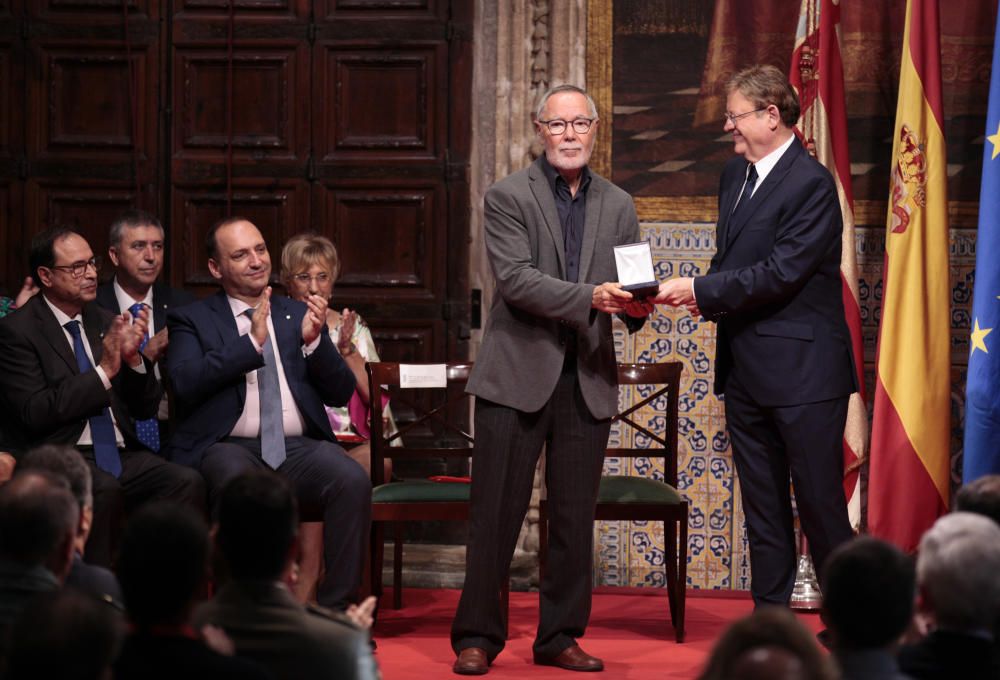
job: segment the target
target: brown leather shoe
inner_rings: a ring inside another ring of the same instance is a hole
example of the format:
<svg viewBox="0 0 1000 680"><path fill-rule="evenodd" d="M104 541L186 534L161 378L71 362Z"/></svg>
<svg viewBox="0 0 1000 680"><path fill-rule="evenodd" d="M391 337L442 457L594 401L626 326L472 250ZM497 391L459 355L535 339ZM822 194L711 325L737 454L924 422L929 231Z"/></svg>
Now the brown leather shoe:
<svg viewBox="0 0 1000 680"><path fill-rule="evenodd" d="M489 664L486 652L482 648L470 647L461 650L453 666L453 673L463 675L483 675L489 672Z"/></svg>
<svg viewBox="0 0 1000 680"><path fill-rule="evenodd" d="M595 672L604 670L603 661L586 653L577 645L572 645L553 657L543 657L537 654L534 655L534 664L554 666L568 670L586 672Z"/></svg>

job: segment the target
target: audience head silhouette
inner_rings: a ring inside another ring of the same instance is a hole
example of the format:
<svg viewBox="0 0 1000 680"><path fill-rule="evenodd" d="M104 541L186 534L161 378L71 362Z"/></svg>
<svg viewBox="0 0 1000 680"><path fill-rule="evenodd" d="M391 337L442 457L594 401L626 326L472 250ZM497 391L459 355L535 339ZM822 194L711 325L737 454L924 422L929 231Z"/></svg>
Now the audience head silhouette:
<svg viewBox="0 0 1000 680"><path fill-rule="evenodd" d="M992 631L1000 614L1000 532L1000 527L990 519L973 513L957 512L939 518L921 539L916 568L921 608L933 617L938 628L961 632Z"/></svg>
<svg viewBox="0 0 1000 680"><path fill-rule="evenodd" d="M77 551L82 552L92 525L93 515L92 473L81 454L71 446L55 444L46 444L32 450L20 461L15 474L21 474L33 470L43 470L62 477L68 482L70 490L76 500L79 510L76 547Z"/></svg>
<svg viewBox="0 0 1000 680"><path fill-rule="evenodd" d="M823 586L824 620L831 630L834 647L850 649L884 648L898 640L911 621L915 596L915 573L912 559L890 543L871 537L859 537L838 547L828 559Z"/></svg>
<svg viewBox="0 0 1000 680"><path fill-rule="evenodd" d="M210 544L207 525L194 511L174 503L158 502L144 506L131 517L122 540L118 572L130 619L140 629L161 625L182 625L186 623L197 598L202 594L206 579Z"/></svg>
<svg viewBox="0 0 1000 680"><path fill-rule="evenodd" d="M837 677L834 668L817 646L811 634L786 608L766 607L757 610L751 615L734 623L717 642L701 675L698 680L832 680Z"/></svg>
<svg viewBox="0 0 1000 680"><path fill-rule="evenodd" d="M1000 526L1000 473L981 477L961 487L956 494L955 511L970 512L988 517Z"/></svg>
<svg viewBox="0 0 1000 680"><path fill-rule="evenodd" d="M116 612L97 600L71 588L39 597L22 612L12 628L7 670L4 680L37 680L41 678L58 678L62 680L109 680L111 676L111 665L117 653L122 633L120 618Z"/></svg>
<svg viewBox="0 0 1000 680"><path fill-rule="evenodd" d="M237 476L224 487L219 501L217 541L233 578L237 580L278 580L294 555L298 520L298 514L294 494L285 478L269 471L254 471Z"/></svg>
<svg viewBox="0 0 1000 680"><path fill-rule="evenodd" d="M39 470L20 473L0 488L0 558L28 567L45 566L61 581L65 579L71 565L79 515L78 504L70 491L68 482L60 476Z"/></svg>

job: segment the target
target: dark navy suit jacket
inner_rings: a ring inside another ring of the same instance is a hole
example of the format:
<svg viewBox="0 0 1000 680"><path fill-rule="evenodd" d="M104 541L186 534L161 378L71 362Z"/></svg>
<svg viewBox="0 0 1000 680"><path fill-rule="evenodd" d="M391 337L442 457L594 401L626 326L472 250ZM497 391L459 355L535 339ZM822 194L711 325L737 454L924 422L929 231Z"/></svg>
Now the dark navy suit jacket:
<svg viewBox="0 0 1000 680"><path fill-rule="evenodd" d="M248 335L240 336L226 294L221 292L203 300L169 311L167 318L170 340L168 372L177 402L178 425L166 447L167 459L198 468L204 449L228 436L242 413L246 396L245 374L263 366L263 355L257 351ZM303 356L301 326L307 307L303 303L279 296L271 296L271 317L287 383L305 423L304 436L319 440L336 441L323 405L340 406L347 404L355 388L355 379L325 331L321 333L318 348L307 358Z"/></svg>
<svg viewBox="0 0 1000 680"><path fill-rule="evenodd" d="M718 323L715 392L723 393L727 378L733 374L761 406L786 406L817 402L848 395L857 390L848 330L844 316L840 270L842 235L842 220L836 187L830 174L795 139L734 219L729 219L744 182L747 161L739 156L728 163L721 177L716 252L707 275L695 279L695 296L702 315Z"/></svg>
<svg viewBox="0 0 1000 680"><path fill-rule="evenodd" d="M153 285L153 294L152 307L154 331L158 332L166 327L166 319L168 311L173 308L193 302L196 298L193 294L185 290L170 287L156 280ZM98 286L96 300L98 304L116 314L125 311L119 308L112 281L109 281Z"/></svg>

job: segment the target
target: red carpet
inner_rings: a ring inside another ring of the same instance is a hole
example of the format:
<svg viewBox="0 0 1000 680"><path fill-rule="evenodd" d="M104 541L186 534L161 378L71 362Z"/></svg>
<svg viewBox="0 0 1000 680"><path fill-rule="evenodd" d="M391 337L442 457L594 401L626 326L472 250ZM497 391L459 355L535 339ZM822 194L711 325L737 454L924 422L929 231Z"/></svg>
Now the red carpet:
<svg viewBox="0 0 1000 680"><path fill-rule="evenodd" d="M595 591L590 625L581 644L586 651L604 659L606 668L603 674L582 677L637 680L652 679L688 680L696 677L714 643L729 623L751 612L753 602L747 597L736 594L724 596L717 592L705 594L689 593L687 600L686 641L678 646L674 640L665 593L634 589L603 588ZM451 672L454 655L450 647L449 631L459 594L457 590L404 589L403 610L390 609L391 591L387 588L375 633L378 647L376 656L385 680L420 680L455 677ZM533 680L567 679L580 676L557 668L534 666L531 661L531 648L537 620L537 593L513 592L510 597L511 611L510 640L491 668L488 678L529 678ZM806 614L799 617L813 632L822 628L817 614Z"/></svg>

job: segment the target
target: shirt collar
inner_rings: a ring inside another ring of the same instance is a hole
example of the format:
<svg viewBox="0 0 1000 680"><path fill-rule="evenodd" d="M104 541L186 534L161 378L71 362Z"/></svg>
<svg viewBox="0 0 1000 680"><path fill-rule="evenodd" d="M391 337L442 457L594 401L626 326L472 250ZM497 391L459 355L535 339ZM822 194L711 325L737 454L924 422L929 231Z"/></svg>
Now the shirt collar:
<svg viewBox="0 0 1000 680"><path fill-rule="evenodd" d="M82 313L71 318L49 301L47 297L42 293L42 298L54 314L59 325L63 327L70 321L73 320L79 321L82 328Z"/></svg>
<svg viewBox="0 0 1000 680"><path fill-rule="evenodd" d="M562 184L568 186L565 180L553 166L548 161L544 153L541 157L541 166L550 186L553 196L558 196L557 190L558 182L562 181ZM578 194L586 192L591 180L591 173L588 166L584 166L582 170Z"/></svg>
<svg viewBox="0 0 1000 680"><path fill-rule="evenodd" d="M120 310L128 310L134 303L139 302L144 304L152 310L153 297L152 286L149 287L144 298L140 299L134 299L120 286L116 276L113 281L113 287Z"/></svg>
<svg viewBox="0 0 1000 680"><path fill-rule="evenodd" d="M793 132L786 141L776 149L752 165L754 165L756 169L758 177L756 187L760 186L768 174L771 172L785 152L791 145L796 135Z"/></svg>
<svg viewBox="0 0 1000 680"><path fill-rule="evenodd" d="M242 315L249 309L253 309L253 307L244 301L238 299L227 295L227 300L228 302L234 317L238 318Z"/></svg>

